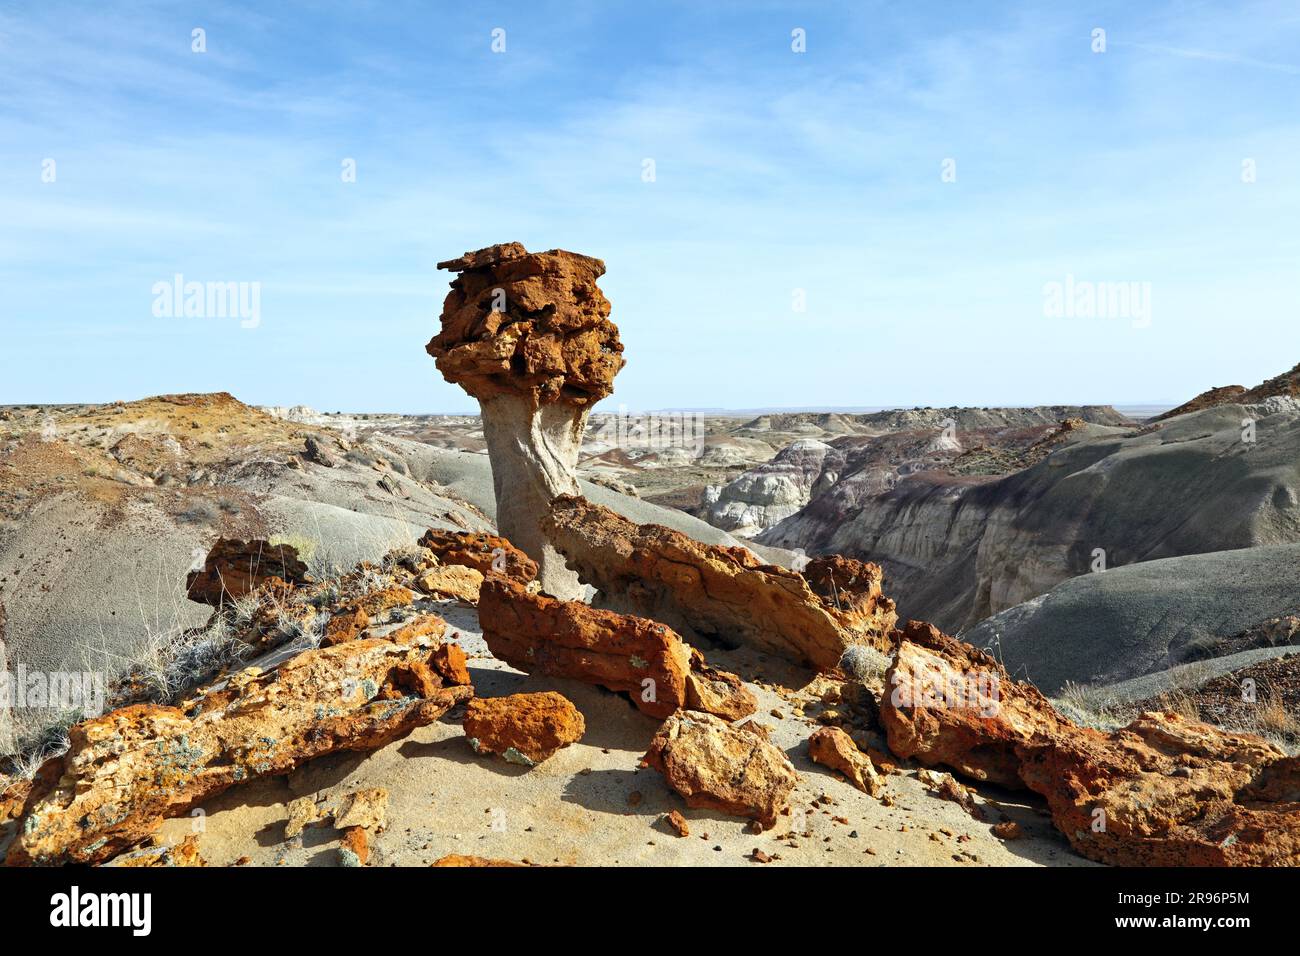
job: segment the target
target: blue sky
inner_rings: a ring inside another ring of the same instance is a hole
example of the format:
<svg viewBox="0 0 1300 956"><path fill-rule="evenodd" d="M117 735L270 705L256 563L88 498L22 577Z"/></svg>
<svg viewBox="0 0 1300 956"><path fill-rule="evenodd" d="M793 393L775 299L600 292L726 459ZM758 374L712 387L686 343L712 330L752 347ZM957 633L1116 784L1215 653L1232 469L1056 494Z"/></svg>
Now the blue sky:
<svg viewBox="0 0 1300 956"><path fill-rule="evenodd" d="M245 401L364 411L473 411L474 403L440 377L426 353L449 278L434 263L498 240L599 255L629 361L610 403L642 408L1180 401L1211 385L1257 382L1300 362L1300 11L1294 2L1206 3L671 3L568 0L562 3L128 4L3 3L0 25L0 403L108 401L165 392L229 390ZM260 283L260 324L245 329L237 318L155 316L153 287L180 273L187 281ZM1150 320L1045 314L1044 286L1070 276L1077 282L1149 282ZM207 52L192 53L192 29L205 30ZM806 53L791 51L793 29L806 31ZM505 29L505 53L492 52L493 29ZM1093 29L1105 29L1106 52L1093 53ZM356 160L356 182L340 176L347 158ZM1243 183L1243 160L1254 161L1255 182Z"/></svg>

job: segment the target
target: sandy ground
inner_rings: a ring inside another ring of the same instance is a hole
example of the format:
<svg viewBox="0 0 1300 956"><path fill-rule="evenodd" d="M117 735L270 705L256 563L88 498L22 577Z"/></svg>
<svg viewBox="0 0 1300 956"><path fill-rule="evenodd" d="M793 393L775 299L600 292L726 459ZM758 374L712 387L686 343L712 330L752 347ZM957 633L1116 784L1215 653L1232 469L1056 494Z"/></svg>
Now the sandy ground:
<svg viewBox="0 0 1300 956"><path fill-rule="evenodd" d="M688 808L656 771L637 766L659 723L635 710L624 697L577 682L521 675L490 656L478 630L476 611L446 603L437 605L470 657L470 670L480 697L554 688L571 699L585 716L586 738L530 770L471 751L462 733L459 710L373 754L342 754L316 760L285 778L254 782L209 801L201 817L167 821L161 837L176 842L200 828L199 849L209 864L230 865L245 856L252 865L338 865L339 833L326 823L309 826L300 837L286 840L287 802L308 795L325 805L360 787L384 787L390 792L389 828L372 838L371 866L421 866L452 853L553 865L759 865L750 856L756 847L775 859L767 865L1091 865L1071 852L1040 805L1019 794L981 791L987 820L976 822L959 805L930 796L911 770L888 778L894 806L887 807L808 759L806 739L817 724L793 714L790 700L767 686L798 689L810 675L746 650L708 652L711 662L765 683L748 685L760 700L760 717L804 778L792 798L792 815L764 834L747 833L747 820ZM1022 824L1026 837L1004 843L989 831L1004 816ZM690 837L678 837L661 818L675 808L689 821ZM832 803L813 805L824 794Z"/></svg>

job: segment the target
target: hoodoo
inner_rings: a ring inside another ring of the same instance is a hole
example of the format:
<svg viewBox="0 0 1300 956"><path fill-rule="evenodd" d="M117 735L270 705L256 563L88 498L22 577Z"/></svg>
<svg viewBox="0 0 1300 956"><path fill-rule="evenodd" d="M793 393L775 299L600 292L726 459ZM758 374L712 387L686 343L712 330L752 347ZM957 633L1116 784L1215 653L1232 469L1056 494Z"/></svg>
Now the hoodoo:
<svg viewBox="0 0 1300 956"><path fill-rule="evenodd" d="M595 282L606 270L601 260L562 250L531 254L518 242L495 245L439 264L439 268L458 273L443 306L441 331L426 346L444 377L478 399L492 468L499 532L538 562L541 587L558 598L573 599L582 595L581 585L549 542L539 524L555 495L579 493L575 467L584 429L592 406L613 391L613 379L625 364L616 326L608 319L612 307Z"/></svg>

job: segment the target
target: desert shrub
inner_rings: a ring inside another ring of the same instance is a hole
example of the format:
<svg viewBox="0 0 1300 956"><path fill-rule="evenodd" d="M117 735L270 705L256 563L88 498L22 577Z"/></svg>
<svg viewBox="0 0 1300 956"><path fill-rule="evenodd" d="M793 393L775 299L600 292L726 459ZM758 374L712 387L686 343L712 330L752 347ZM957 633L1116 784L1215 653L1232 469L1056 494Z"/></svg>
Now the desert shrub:
<svg viewBox="0 0 1300 956"><path fill-rule="evenodd" d="M882 678L889 665L889 657L869 646L861 644L854 644L845 649L839 663L840 669L855 679L864 682L877 680Z"/></svg>
<svg viewBox="0 0 1300 956"><path fill-rule="evenodd" d="M1204 635L1187 642L1177 652L1179 662L1199 662L1219 656L1223 653L1223 642L1218 638L1212 635Z"/></svg>
<svg viewBox="0 0 1300 956"><path fill-rule="evenodd" d="M367 467L371 467L378 461L378 457L372 450L362 444L354 447L345 453L345 459L351 462Z"/></svg>
<svg viewBox="0 0 1300 956"><path fill-rule="evenodd" d="M1185 689L1181 687L1175 687L1163 693L1157 698L1157 702L1161 709L1174 713L1187 720L1198 721L1202 719L1199 708L1194 697Z"/></svg>
<svg viewBox="0 0 1300 956"><path fill-rule="evenodd" d="M261 598L257 592L251 592L230 602L229 607L230 620L236 627L241 627L251 623L260 606Z"/></svg>
<svg viewBox="0 0 1300 956"><path fill-rule="evenodd" d="M1063 715L1078 725L1103 730L1109 730L1124 726L1132 720L1134 714L1131 706L1117 700L1103 689L1094 688L1073 682L1067 682L1057 697L1049 702Z"/></svg>
<svg viewBox="0 0 1300 956"><path fill-rule="evenodd" d="M223 619L217 618L206 627L178 630L151 635L144 650L119 681L119 686L139 689L143 698L159 703L170 704L192 689L211 680L228 667L242 662L248 654L248 646L232 635L230 625Z"/></svg>
<svg viewBox="0 0 1300 956"><path fill-rule="evenodd" d="M46 761L64 754L70 749L69 727L81 717L80 712L71 712L51 717L40 726L19 729L19 734L15 742L15 753L4 759L5 776L31 780Z"/></svg>

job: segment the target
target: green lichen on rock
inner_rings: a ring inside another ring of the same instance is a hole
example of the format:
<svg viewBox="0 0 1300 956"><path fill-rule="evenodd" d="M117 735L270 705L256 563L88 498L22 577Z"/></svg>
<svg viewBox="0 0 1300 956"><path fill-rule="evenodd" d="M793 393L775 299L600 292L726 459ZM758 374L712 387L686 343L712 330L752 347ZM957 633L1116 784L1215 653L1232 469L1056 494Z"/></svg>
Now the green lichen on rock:
<svg viewBox="0 0 1300 956"><path fill-rule="evenodd" d="M508 762L531 768L536 765L534 761L511 745L501 756Z"/></svg>

